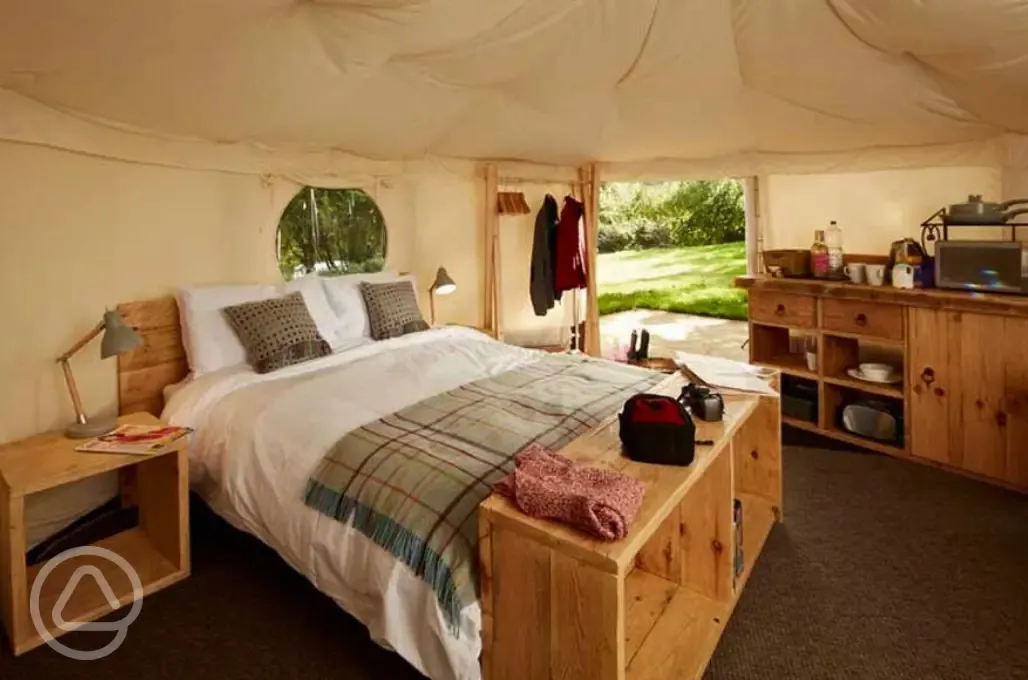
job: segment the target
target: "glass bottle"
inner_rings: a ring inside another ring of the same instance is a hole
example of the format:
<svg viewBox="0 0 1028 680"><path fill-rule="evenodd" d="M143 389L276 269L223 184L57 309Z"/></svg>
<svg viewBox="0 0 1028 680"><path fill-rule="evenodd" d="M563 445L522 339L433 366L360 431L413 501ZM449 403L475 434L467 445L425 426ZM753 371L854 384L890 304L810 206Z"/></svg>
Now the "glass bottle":
<svg viewBox="0 0 1028 680"><path fill-rule="evenodd" d="M811 266L814 277L821 278L827 277L829 273L829 251L825 241L825 234L824 230L816 230L814 240L810 250L811 254Z"/></svg>
<svg viewBox="0 0 1028 680"><path fill-rule="evenodd" d="M825 234L825 243L828 249L828 257L829 261L828 268L829 275L834 278L841 278L844 274L844 261L842 243L842 232L836 221L833 220Z"/></svg>

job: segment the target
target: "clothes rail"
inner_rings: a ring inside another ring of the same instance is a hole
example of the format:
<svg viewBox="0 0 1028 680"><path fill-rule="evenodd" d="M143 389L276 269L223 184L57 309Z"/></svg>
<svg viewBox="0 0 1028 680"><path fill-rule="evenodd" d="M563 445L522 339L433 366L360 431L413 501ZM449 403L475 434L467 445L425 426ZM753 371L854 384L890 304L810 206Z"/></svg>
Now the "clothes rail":
<svg viewBox="0 0 1028 680"><path fill-rule="evenodd" d="M583 184L591 184L591 180L583 182L577 179L572 179L564 178L560 179L548 178L529 178L505 176L501 176L497 178L497 183L501 185L508 184L543 184L547 185L558 184L578 185Z"/></svg>

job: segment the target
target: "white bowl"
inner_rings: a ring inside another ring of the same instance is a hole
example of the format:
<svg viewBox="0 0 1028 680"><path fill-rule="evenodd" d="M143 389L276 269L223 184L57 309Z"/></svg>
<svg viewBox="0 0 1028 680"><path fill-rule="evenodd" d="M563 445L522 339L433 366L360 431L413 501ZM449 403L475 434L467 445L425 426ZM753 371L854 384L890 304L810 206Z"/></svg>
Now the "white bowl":
<svg viewBox="0 0 1028 680"><path fill-rule="evenodd" d="M894 368L888 364L874 363L861 363L859 366L860 372L866 377L872 380L885 381L891 378Z"/></svg>

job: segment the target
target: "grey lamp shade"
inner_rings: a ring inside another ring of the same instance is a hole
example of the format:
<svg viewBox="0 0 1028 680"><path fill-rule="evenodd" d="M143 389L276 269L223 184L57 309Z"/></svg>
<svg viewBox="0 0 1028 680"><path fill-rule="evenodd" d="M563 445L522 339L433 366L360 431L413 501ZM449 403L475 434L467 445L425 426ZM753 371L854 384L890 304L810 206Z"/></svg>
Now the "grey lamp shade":
<svg viewBox="0 0 1028 680"><path fill-rule="evenodd" d="M104 333L101 343L101 358L104 359L133 350L141 344L141 338L133 329L127 326L116 310L109 310L104 313Z"/></svg>
<svg viewBox="0 0 1028 680"><path fill-rule="evenodd" d="M448 274L444 267L439 267L434 283L432 285L431 290L440 295L446 295L452 293L456 288L456 284Z"/></svg>

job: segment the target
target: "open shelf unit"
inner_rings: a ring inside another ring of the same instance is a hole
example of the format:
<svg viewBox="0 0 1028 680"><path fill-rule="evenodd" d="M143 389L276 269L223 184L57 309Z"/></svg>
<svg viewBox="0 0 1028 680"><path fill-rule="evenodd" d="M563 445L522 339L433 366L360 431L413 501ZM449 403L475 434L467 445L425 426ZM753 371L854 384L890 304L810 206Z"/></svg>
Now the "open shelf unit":
<svg viewBox="0 0 1028 680"><path fill-rule="evenodd" d="M816 327L798 327L750 320L750 363L779 369L785 375L808 381L817 387L817 421L790 417L783 413L782 424L889 455L907 455L908 437L901 433L902 443L881 441L853 434L842 429L837 417L840 407L858 398L881 401L895 408L898 413L906 413L907 389L905 380L891 384L869 382L852 377L846 371L862 362L882 362L894 365L899 376L905 376L906 367L905 342L892 337L877 337L849 331L824 329L821 325L821 311L819 306ZM809 339L813 339L814 350L817 355L816 370L810 370L804 353L812 347Z"/></svg>

